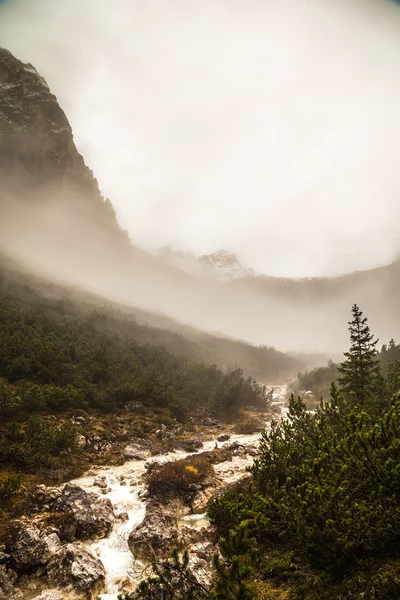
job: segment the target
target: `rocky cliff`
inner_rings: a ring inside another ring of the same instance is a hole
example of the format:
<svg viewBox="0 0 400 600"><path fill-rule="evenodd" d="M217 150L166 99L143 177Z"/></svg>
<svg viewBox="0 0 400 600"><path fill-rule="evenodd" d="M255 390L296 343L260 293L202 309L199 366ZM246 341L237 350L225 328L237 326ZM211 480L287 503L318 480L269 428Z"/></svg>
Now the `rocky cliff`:
<svg viewBox="0 0 400 600"><path fill-rule="evenodd" d="M126 238L119 228L114 210L109 200L104 200L92 172L85 164L74 143L71 127L66 116L45 81L32 65L23 63L6 50L0 47L0 202L10 198L37 203L62 198L64 202L73 202L78 196L81 210L86 204L89 209L81 212L90 212L90 217L117 237Z"/></svg>

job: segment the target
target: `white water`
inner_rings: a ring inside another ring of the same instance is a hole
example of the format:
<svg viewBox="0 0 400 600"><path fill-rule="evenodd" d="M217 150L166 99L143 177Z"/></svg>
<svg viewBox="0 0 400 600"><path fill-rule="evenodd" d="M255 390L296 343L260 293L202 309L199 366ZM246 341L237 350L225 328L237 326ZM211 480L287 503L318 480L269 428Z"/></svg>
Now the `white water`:
<svg viewBox="0 0 400 600"><path fill-rule="evenodd" d="M127 589L133 589L146 575L146 564L134 559L128 547L128 537L133 528L144 519L146 508L146 502L139 497L145 490L145 486L141 478L146 471L145 462L162 462L184 458L190 454L176 451L165 455L151 457L148 461L129 461L120 466L93 468L83 477L71 482L89 491L100 494L99 488L93 485L94 479L97 475L105 476L107 485L112 490L102 496L110 499L113 505L115 514L127 513L128 519L124 521L116 521L112 531L108 537L95 541L89 541L85 543L86 548L91 550L102 562L106 571L106 579L105 590L100 596L101 600L115 600L125 585ZM253 462L253 458L249 456L245 459L234 455L232 461L218 464L214 466L215 471L228 483L237 479L243 474L247 466ZM205 514L183 516L179 521L180 524L199 529L206 526L210 523ZM287 391L287 385L282 385L275 388L273 405L281 409L282 416L286 416L285 402ZM245 446L257 443L261 434L252 435L232 435L227 444L238 441ZM212 450L216 444L221 448L224 444L212 440L205 443L201 451ZM126 485L121 485L122 481L126 481ZM133 479L133 485L129 484Z"/></svg>

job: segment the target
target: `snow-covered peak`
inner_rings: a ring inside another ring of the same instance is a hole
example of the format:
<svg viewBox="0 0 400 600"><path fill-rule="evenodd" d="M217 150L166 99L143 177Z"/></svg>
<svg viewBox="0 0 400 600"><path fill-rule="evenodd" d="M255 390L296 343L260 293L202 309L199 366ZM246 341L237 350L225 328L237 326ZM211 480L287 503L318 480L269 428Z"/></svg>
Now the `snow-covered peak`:
<svg viewBox="0 0 400 600"><path fill-rule="evenodd" d="M222 249L214 253L197 256L192 253L186 253L182 251L172 249L169 245L159 250L158 255L165 261L185 271L195 275L218 278L219 279L231 279L245 276L254 275L253 269L244 267L235 253L231 253Z"/></svg>

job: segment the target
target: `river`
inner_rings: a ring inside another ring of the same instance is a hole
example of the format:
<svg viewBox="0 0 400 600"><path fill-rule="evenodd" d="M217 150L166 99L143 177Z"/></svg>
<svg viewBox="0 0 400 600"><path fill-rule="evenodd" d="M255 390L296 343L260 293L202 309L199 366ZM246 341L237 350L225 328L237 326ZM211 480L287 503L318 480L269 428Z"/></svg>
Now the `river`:
<svg viewBox="0 0 400 600"><path fill-rule="evenodd" d="M176 460L189 456L189 453L175 451L170 453L152 457L146 461L131 460L120 466L102 467L91 469L88 474L71 482L89 491L99 493L99 488L94 486L94 478L98 475L104 476L109 490L104 496L112 502L116 515L126 513L125 520L117 520L109 536L99 540L86 542L85 547L93 552L102 562L106 571L106 579L105 590L100 596L101 600L115 600L120 591L122 582L128 577L135 585L146 576L146 564L134 558L128 547L128 537L134 526L142 522L145 516L146 509L145 492L146 488L142 478L147 468L148 463ZM215 471L221 475L225 483L233 481L241 476L253 461L253 457L241 458L235 455L231 461L222 463L214 466ZM287 385L281 385L274 388L273 404L280 411L283 418L286 412ZM190 527L199 528L209 525L205 514L190 514L181 518L180 522ZM260 433L251 435L231 435L228 444L238 441L245 446L257 443L260 437ZM224 443L219 443L214 439L205 442L201 451L212 450L215 446L222 447Z"/></svg>

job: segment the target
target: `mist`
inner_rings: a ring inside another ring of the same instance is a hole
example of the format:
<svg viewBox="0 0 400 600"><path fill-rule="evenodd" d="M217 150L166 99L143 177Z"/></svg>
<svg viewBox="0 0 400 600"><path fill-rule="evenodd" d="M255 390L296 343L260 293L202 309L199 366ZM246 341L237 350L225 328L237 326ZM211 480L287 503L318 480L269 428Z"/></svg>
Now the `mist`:
<svg viewBox="0 0 400 600"><path fill-rule="evenodd" d="M103 194L111 199L122 227L127 229L134 244L150 251L168 245L199 254L223 248L237 252L243 263L261 273L295 277L349 272L388 263L398 255L400 249L397 157L400 149L400 82L397 75L400 56L400 10L396 4L383 0L250 0L245 3L234 0L151 0L144 3L137 0L57 0L11 0L0 5L0 44L25 61L32 62L48 82L72 123L76 144L97 177Z"/></svg>

